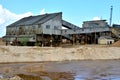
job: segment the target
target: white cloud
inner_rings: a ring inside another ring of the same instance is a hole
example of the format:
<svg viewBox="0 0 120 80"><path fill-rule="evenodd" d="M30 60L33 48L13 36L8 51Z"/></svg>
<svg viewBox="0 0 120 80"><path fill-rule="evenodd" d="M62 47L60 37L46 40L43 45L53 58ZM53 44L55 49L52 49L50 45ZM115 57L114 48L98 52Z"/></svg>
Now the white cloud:
<svg viewBox="0 0 120 80"><path fill-rule="evenodd" d="M5 21L2 19L0 19L0 24L3 24Z"/></svg>
<svg viewBox="0 0 120 80"><path fill-rule="evenodd" d="M93 17L92 21L93 20L100 20L100 18L98 17Z"/></svg>
<svg viewBox="0 0 120 80"><path fill-rule="evenodd" d="M0 30L1 34L0 32L0 37L5 35L5 32L6 26L24 17L26 17L32 15L32 14L33 13L29 12L22 14L16 14L3 7L4 6L0 5Z"/></svg>
<svg viewBox="0 0 120 80"><path fill-rule="evenodd" d="M45 9L42 9L40 12L41 16L43 14L45 14Z"/></svg>

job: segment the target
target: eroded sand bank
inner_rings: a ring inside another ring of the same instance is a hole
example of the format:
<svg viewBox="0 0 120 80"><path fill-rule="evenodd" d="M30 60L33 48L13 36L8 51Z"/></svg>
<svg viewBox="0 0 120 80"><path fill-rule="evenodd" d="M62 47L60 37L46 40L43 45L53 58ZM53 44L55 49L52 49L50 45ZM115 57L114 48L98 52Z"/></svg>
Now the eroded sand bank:
<svg viewBox="0 0 120 80"><path fill-rule="evenodd" d="M68 48L56 47L43 47L45 48L37 47L29 47L7 46L0 46L0 61L1 63L6 62L29 62L38 61L36 62L41 61L57 61L74 60L86 60L91 59L89 60L104 59L120 59L120 47L116 47L102 46L80 46Z"/></svg>

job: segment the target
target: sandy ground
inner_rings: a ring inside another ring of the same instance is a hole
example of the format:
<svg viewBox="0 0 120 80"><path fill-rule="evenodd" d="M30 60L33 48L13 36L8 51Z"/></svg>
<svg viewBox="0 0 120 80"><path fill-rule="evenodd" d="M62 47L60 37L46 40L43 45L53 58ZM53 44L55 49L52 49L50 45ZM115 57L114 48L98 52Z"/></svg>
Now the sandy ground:
<svg viewBox="0 0 120 80"><path fill-rule="evenodd" d="M90 45L92 46L77 46L69 48L55 47L43 47L45 48L39 47L27 47L23 46L25 47L11 46L0 46L0 61L1 63L6 62L31 62L38 61L36 62L43 61L57 61L74 60L86 60L91 59L89 60L104 59L120 59L120 47L114 47L104 46L92 45L94 46Z"/></svg>

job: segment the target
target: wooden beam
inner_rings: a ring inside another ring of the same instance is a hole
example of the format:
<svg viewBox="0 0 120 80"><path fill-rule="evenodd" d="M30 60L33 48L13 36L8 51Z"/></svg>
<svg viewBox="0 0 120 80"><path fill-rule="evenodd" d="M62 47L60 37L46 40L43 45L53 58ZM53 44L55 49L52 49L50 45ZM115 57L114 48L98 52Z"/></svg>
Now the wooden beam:
<svg viewBox="0 0 120 80"><path fill-rule="evenodd" d="M72 43L74 46L75 42L75 35L73 33L72 38Z"/></svg>
<svg viewBox="0 0 120 80"><path fill-rule="evenodd" d="M87 44L87 34L85 34L85 44Z"/></svg>
<svg viewBox="0 0 120 80"><path fill-rule="evenodd" d="M52 34L50 37L50 45L52 48L52 42L53 42L52 38Z"/></svg>
<svg viewBox="0 0 120 80"><path fill-rule="evenodd" d="M62 46L62 35L60 35L60 46Z"/></svg>
<svg viewBox="0 0 120 80"><path fill-rule="evenodd" d="M41 36L42 38L42 42L41 46L44 47L44 35L43 32Z"/></svg>
<svg viewBox="0 0 120 80"><path fill-rule="evenodd" d="M95 31L94 43L96 44L96 33Z"/></svg>

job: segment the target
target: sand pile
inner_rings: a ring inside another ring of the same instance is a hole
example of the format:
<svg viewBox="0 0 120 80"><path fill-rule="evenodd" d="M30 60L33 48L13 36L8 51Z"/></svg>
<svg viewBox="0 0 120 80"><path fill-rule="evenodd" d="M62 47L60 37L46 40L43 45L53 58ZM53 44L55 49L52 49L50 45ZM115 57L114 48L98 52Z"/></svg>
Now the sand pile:
<svg viewBox="0 0 120 80"><path fill-rule="evenodd" d="M112 44L111 46L116 47L120 47L120 40L118 40L118 41Z"/></svg>
<svg viewBox="0 0 120 80"><path fill-rule="evenodd" d="M57 61L74 60L88 60L105 59L120 59L120 47L106 47L102 46L104 47L90 46L80 46L72 48L68 48L54 47L56 48L52 47L53 48L47 47L42 48L40 47L26 47L10 46L0 46L0 62L25 62L42 61Z"/></svg>

